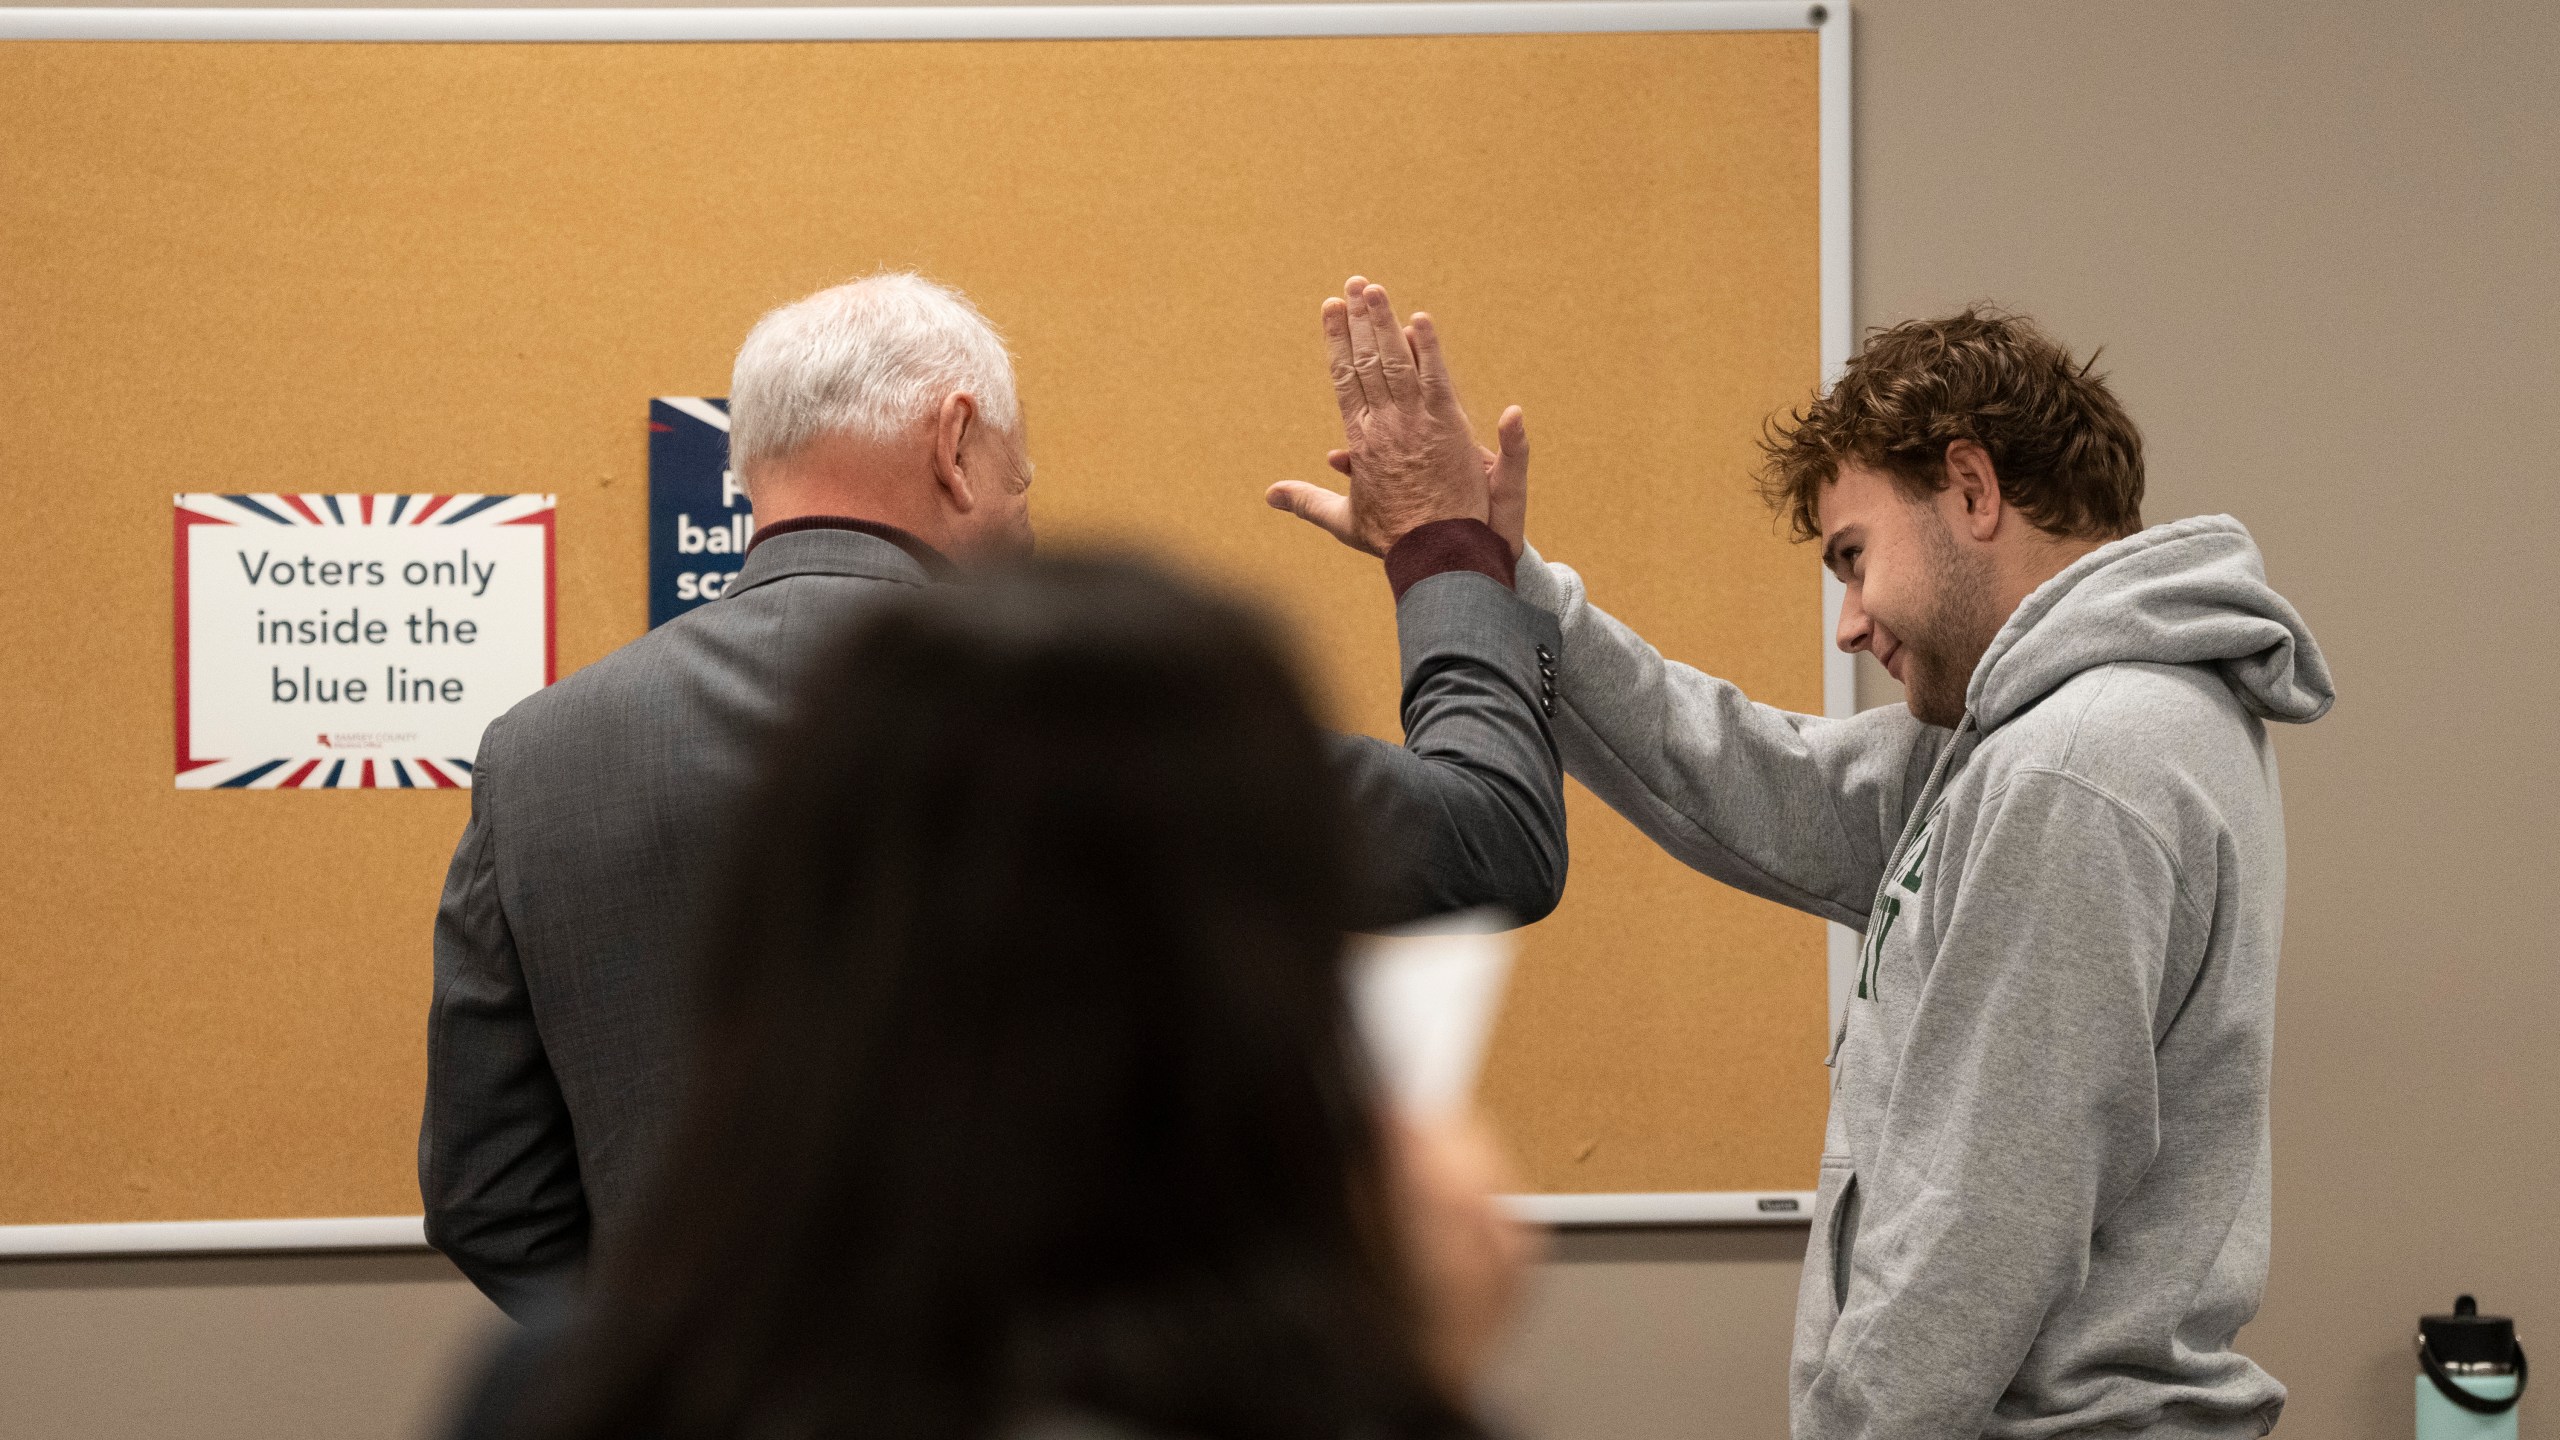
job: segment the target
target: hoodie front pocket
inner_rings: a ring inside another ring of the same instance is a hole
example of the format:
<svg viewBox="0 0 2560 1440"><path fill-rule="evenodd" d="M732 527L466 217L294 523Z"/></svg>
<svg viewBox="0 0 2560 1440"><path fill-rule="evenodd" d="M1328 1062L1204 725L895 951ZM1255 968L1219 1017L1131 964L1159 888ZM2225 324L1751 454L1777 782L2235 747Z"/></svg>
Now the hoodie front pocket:
<svg viewBox="0 0 2560 1440"><path fill-rule="evenodd" d="M1811 1232L1800 1284L1791 1369L1791 1390L1800 1395L1819 1371L1845 1295L1846 1266L1854 1239L1843 1230L1856 1184L1855 1162L1849 1156L1827 1155L1821 1159L1819 1186L1811 1219Z"/></svg>

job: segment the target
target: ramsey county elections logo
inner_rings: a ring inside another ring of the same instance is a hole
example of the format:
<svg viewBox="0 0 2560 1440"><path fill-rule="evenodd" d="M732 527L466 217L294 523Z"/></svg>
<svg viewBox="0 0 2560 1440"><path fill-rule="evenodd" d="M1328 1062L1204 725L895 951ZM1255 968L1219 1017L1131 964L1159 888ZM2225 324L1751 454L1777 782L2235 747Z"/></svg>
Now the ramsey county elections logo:
<svg viewBox="0 0 2560 1440"><path fill-rule="evenodd" d="M379 750L416 743L419 737L415 731L402 732L323 732L316 737L318 745L325 749L338 750Z"/></svg>

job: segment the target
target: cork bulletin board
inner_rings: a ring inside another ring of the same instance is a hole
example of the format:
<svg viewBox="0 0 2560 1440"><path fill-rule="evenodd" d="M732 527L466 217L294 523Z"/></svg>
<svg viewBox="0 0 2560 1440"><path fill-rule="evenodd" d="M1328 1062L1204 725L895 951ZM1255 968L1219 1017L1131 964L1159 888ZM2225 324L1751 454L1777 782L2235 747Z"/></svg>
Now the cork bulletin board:
<svg viewBox="0 0 2560 1440"><path fill-rule="evenodd" d="M1734 28L1733 6L1598 6L1677 19L1622 33L1510 33L598 43L295 43L12 39L0 44L1 485L44 534L40 562L0 567L0 788L0 1226L412 1215L432 916L467 792L189 793L171 788L170 496L177 491L556 492L558 665L565 674L644 630L647 399L724 392L733 348L763 309L882 266L912 267L965 289L1008 335L1020 363L1043 543L1139 545L1283 611L1337 724L1395 736L1393 610L1377 567L1259 501L1271 479L1318 478L1338 430L1315 312L1354 270L1436 314L1478 423L1522 403L1534 442L1532 538L1659 645L1789 709L1823 710L1822 587L1815 556L1783 541L1747 485L1757 426L1817 384L1827 352L1821 53L1835 44L1789 6L1793 27ZM1826 1086L1824 927L1687 873L1576 787L1570 894L1526 942L1483 1096L1533 1190L1559 1195L1802 1191L1813 1185Z"/></svg>

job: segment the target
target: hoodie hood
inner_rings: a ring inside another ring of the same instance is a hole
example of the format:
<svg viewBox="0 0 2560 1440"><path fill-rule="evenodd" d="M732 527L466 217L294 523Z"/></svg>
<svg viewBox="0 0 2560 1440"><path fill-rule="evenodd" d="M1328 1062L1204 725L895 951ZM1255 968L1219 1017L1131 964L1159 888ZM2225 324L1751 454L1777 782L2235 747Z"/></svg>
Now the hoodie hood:
<svg viewBox="0 0 2560 1440"><path fill-rule="evenodd" d="M2314 638L2295 609L2266 583L2261 556L2247 528L2230 516L2203 516L2158 525L2093 551L2039 587L2022 602L1978 663L1968 690L1968 709L1980 731L1994 730L2049 692L2086 669L2118 662L2213 665L2250 713L2274 722L2307 723L2325 714L2335 699L2329 669Z"/></svg>

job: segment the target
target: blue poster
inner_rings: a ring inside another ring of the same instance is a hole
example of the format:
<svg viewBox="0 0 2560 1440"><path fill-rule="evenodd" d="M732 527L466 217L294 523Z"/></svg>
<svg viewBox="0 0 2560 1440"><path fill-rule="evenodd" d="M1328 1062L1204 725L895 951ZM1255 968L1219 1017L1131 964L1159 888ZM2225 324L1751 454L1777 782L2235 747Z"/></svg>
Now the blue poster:
<svg viewBox="0 0 2560 1440"><path fill-rule="evenodd" d="M650 401L650 514L649 563L650 627L655 627L720 595L739 568L754 530L751 509L728 466L728 418L725 398L661 397Z"/></svg>

